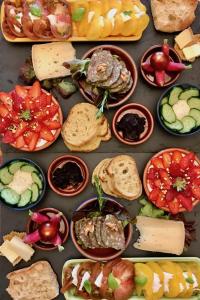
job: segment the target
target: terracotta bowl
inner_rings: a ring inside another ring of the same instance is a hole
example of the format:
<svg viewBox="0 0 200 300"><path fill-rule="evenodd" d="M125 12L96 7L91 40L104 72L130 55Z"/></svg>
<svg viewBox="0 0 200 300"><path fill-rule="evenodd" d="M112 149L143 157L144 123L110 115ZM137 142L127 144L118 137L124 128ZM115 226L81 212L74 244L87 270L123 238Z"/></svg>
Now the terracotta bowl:
<svg viewBox="0 0 200 300"><path fill-rule="evenodd" d="M56 193L62 196L71 197L80 194L86 187L88 183L89 179L89 171L87 166L85 162L80 158L76 156L68 155L63 155L54 160L53 160L48 169L48 182L52 190ZM76 188L74 187L68 187L64 189L59 188L54 185L52 179L53 172L54 172L56 168L61 167L68 162L72 162L79 166L80 169L83 177L83 182L80 183Z"/></svg>
<svg viewBox="0 0 200 300"><path fill-rule="evenodd" d="M170 92L174 87L180 87L185 89L194 88L198 89L200 93L200 89L199 86L192 84L182 83L184 84L176 84L168 88L161 96L157 104L157 116L159 123L164 130L173 135L180 137L190 136L196 134L196 133L200 133L200 126L199 126L196 128L187 133L179 133L178 131L174 131L169 128L165 125L161 116L161 111L162 105L161 103L163 98L165 98Z"/></svg>
<svg viewBox="0 0 200 300"><path fill-rule="evenodd" d="M149 139L153 132L154 126L154 120L151 113L150 112L146 107L140 104L136 103L132 103L121 107L122 108L118 109L114 116L112 123L112 129L114 134L119 141L127 145L133 146L141 144L145 142ZM123 138L123 134L117 130L116 126L117 124L126 113L132 113L137 114L141 117L143 117L146 119L146 123L144 132L141 135L139 141L132 141L128 139Z"/></svg>
<svg viewBox="0 0 200 300"><path fill-rule="evenodd" d="M75 233L75 224L74 220L72 220L70 226L70 232L72 240L74 244L77 249L83 256L93 260L100 261L106 261L111 260L121 255L125 250L118 250L120 251L111 248L107 248L101 249L103 248L89 249L83 249L79 243L77 241ZM95 206L98 206L97 199L96 197L91 199L84 202L77 208L76 213L80 211L80 215L79 219L83 218L84 216L81 211L82 209L89 210L89 211L95 208ZM125 248L127 248L132 238L133 230L132 226L133 225L129 224L125 227L125 237L126 241ZM116 209L122 208L124 207L115 200L107 197L104 197L107 201L105 205L109 205L111 208L116 207Z"/></svg>
<svg viewBox="0 0 200 300"><path fill-rule="evenodd" d="M154 158L158 157L164 153L169 152L176 151L180 151L181 153L188 154L190 151L180 148L168 148L166 149L161 151L154 155L149 161L146 166L144 170L143 177L143 186L146 194L149 199L150 189L149 191L148 181L147 177L148 171L151 165L151 160ZM198 199L194 199L193 202L193 207L195 207L198 203L199 205L199 201ZM179 210L179 212L185 212L186 210L182 205ZM196 161L200 166L200 160L196 155ZM162 207L162 208L164 211L168 211L170 210L166 207Z"/></svg>
<svg viewBox="0 0 200 300"><path fill-rule="evenodd" d="M56 141L61 132L61 127L60 129L52 130L52 131L54 135L54 140L50 142L46 142L46 143L38 147L33 151L29 151L28 147L26 147L20 148L20 149L15 146L15 144L11 144L11 146L19 150L29 152L34 152L46 149L47 148ZM52 94L52 98L53 102L59 106L59 109L57 115L56 115L59 120L62 126L63 122L63 116L62 111L60 105L53 95ZM42 90L42 91L48 94L50 93L43 89ZM30 89L30 87L27 87L27 89Z"/></svg>
<svg viewBox="0 0 200 300"><path fill-rule="evenodd" d="M18 161L26 163L28 163L33 166L38 170L38 172L40 175L43 182L43 187L40 195L36 201L27 205L23 207L19 207L16 205L11 205L7 203L0 197L0 202L1 202L8 207L14 210L19 211L23 211L28 210L36 206L40 203L43 198L46 191L46 179L45 175L43 171L38 164L37 164L33 161L29 159L23 158L16 158L18 159L13 159L6 162L1 165L0 169L1 169L9 165L13 162Z"/></svg>
<svg viewBox="0 0 200 300"><path fill-rule="evenodd" d="M151 47L144 53L144 54L141 59L140 66L141 73L144 79L152 86L159 88L164 88L170 85L171 85L177 81L181 73L182 72L168 72L168 74L166 76L166 81L163 87L159 86L155 83L154 76L144 71L142 67L142 63L147 62L149 61L152 54L154 54L154 53L162 50L162 45L156 45ZM170 46L170 51L169 53L171 61L178 63L181 63L181 59L176 51L171 47Z"/></svg>
<svg viewBox="0 0 200 300"><path fill-rule="evenodd" d="M131 90L130 88L129 92L124 95L120 95L116 100L109 99L107 107L110 108L116 107L121 105L127 101L132 95L136 87L138 79L138 73L136 65L134 61L130 55L125 51L121 48L116 46L110 45L102 45L95 47L86 52L82 59L90 58L95 51L99 49L109 50L112 54L118 55L125 63L128 70L131 72L133 80L133 84ZM79 84L80 91L83 97L89 102L93 104L94 104L94 100L85 92L83 88Z"/></svg>
<svg viewBox="0 0 200 300"><path fill-rule="evenodd" d="M63 242L62 245L65 243L68 237L69 233L69 225L67 220L65 216L63 215L61 216L60 229L60 235L61 237ZM50 251L58 249L57 247L51 244L52 243L38 241L32 245L39 250ZM31 233L36 230L37 230L38 226L35 222L32 221L30 217L29 218L27 223L26 230L27 234ZM58 214L60 211L54 208L43 208L37 211L38 212L50 216L54 214Z"/></svg>

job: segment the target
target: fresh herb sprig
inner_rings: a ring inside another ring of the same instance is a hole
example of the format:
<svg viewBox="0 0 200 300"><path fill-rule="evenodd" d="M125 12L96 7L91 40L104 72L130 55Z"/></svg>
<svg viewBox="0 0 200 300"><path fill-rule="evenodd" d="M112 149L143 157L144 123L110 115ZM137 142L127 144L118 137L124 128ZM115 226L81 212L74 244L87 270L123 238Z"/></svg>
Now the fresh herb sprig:
<svg viewBox="0 0 200 300"><path fill-rule="evenodd" d="M99 206L99 211L102 212L102 210L106 201L106 200L103 196L103 192L98 176L95 175L94 178L94 185L96 189L97 193L98 202Z"/></svg>
<svg viewBox="0 0 200 300"><path fill-rule="evenodd" d="M101 100L100 103L98 105L98 110L96 116L97 119L99 119L102 115L104 111L104 109L106 106L109 96L109 91L107 90L104 91L102 102Z"/></svg>

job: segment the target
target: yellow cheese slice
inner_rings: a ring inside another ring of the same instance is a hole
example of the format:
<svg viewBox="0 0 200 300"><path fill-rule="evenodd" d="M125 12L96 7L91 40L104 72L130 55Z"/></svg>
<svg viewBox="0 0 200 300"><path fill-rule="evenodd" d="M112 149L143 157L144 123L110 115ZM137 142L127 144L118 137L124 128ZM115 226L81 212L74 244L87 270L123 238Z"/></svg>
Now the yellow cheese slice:
<svg viewBox="0 0 200 300"><path fill-rule="evenodd" d="M196 43L198 44L195 44L189 47L184 48L183 50L184 56L185 56L187 60L190 60L200 56L200 43Z"/></svg>
<svg viewBox="0 0 200 300"><path fill-rule="evenodd" d="M40 81L46 79L62 77L69 76L71 72L63 66L63 62L68 62L74 60L76 54L75 50L70 42L54 42L52 43L40 44L36 44L32 46L32 60L34 69L36 76Z"/></svg>
<svg viewBox="0 0 200 300"><path fill-rule="evenodd" d="M194 35L192 30L190 27L188 28L183 31L178 35L176 36L175 40L179 47L181 49L185 48L188 44L192 42L194 38Z"/></svg>
<svg viewBox="0 0 200 300"><path fill-rule="evenodd" d="M15 253L19 256L24 260L26 261L26 262L30 260L35 251L28 245L23 242L19 237L15 236L15 238L14 236L10 242L10 244Z"/></svg>
<svg viewBox="0 0 200 300"><path fill-rule="evenodd" d="M168 253L179 255L181 255L183 251L184 247L185 239L185 230L184 223L180 221L176 221L160 219L145 217L141 216L137 216L137 221L136 226L140 233L139 239L134 243L134 247L141 250L157 252Z"/></svg>
<svg viewBox="0 0 200 300"><path fill-rule="evenodd" d="M14 251L9 241L7 239L0 247L0 253L8 259L12 264L14 266L21 261L22 258Z"/></svg>

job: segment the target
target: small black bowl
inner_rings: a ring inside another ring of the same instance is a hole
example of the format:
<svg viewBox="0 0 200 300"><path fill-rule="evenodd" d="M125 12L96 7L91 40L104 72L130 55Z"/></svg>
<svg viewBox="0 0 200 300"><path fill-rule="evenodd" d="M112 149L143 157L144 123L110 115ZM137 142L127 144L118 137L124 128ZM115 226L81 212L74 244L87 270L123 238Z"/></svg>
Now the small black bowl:
<svg viewBox="0 0 200 300"><path fill-rule="evenodd" d="M182 84L175 84L167 89L161 96L157 104L157 116L159 123L164 130L171 134L175 136L182 137L190 136L195 134L200 133L200 126L199 126L196 128L187 133L179 133L178 131L172 130L165 125L161 117L161 106L162 108L161 102L163 98L167 96L174 87L180 87L184 89L193 88L195 88L199 90L199 94L200 92L200 87L196 85L192 84L184 83Z"/></svg>
<svg viewBox="0 0 200 300"><path fill-rule="evenodd" d="M0 202L1 202L8 207L14 210L19 211L23 211L28 210L34 207L39 204L39 203L42 199L45 193L46 189L46 180L45 175L43 171L38 164L37 164L31 160L24 158L21 158L17 159L13 159L6 162L0 167L0 170L5 167L9 166L12 163L16 161L18 161L22 162L27 163L35 167L38 171L41 176L43 183L43 187L41 193L38 198L36 202L27 205L23 207L18 207L17 205L13 205L6 203L4 199L0 197Z"/></svg>

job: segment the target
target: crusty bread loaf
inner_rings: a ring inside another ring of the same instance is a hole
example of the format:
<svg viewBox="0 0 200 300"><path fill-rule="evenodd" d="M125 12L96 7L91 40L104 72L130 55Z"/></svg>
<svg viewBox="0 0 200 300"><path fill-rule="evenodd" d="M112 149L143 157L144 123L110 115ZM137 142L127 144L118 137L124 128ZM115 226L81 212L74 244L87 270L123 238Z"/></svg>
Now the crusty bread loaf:
<svg viewBox="0 0 200 300"><path fill-rule="evenodd" d="M30 267L21 269L10 273L7 276L8 280L10 281L8 286L7 291L11 297L15 300L48 300L55 299L59 294L59 287L56 276L53 270L50 265L47 261L39 261L39 262L32 264Z"/></svg>
<svg viewBox="0 0 200 300"><path fill-rule="evenodd" d="M195 18L195 12L198 2L198 0L151 0L151 8L154 21L155 28L160 31L165 32L174 32L181 31L185 29L191 25Z"/></svg>
<svg viewBox="0 0 200 300"><path fill-rule="evenodd" d="M113 159L112 160L107 168L108 173L112 179L113 185L114 190L119 194L130 200L132 200L137 199L140 195L141 197L142 190L142 186L137 169L136 164L133 158L127 155L120 155L118 156L117 156Z"/></svg>

